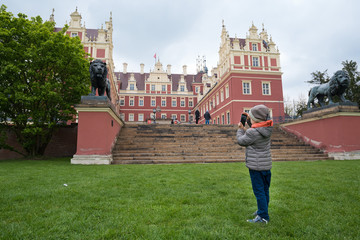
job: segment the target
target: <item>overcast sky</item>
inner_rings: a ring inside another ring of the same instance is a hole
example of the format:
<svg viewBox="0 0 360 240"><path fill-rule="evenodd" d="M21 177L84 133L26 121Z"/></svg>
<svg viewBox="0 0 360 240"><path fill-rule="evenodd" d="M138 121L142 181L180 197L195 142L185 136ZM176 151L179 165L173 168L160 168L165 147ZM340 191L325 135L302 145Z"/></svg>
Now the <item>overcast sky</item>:
<svg viewBox="0 0 360 240"><path fill-rule="evenodd" d="M98 0L64 0L60 1L42 0L0 0L0 4L5 4L10 12L16 14L20 12L26 14L30 17L40 15L44 20L48 20L54 7L56 26L61 27L70 20L70 15L78 6L78 11L82 16L82 22L88 28L99 28L108 21L112 12L114 32L113 34L115 71L121 71L123 61L128 63L128 71L140 72L140 63L144 63L146 73L154 67L154 54L156 53L165 68L167 64L172 64L172 73L182 73L182 65L188 65L188 73L195 73L196 67L196 59L198 55L205 55L209 69L217 66L222 21L223 19L230 37L245 38L252 23L261 31L263 23L266 30L278 47L281 55L280 59L283 76L283 90L285 99L298 99L301 95L307 99L307 93L311 86L304 82L311 79L311 72L328 70L330 75L342 68L341 61L352 60L360 64L360 0L270 0L247 1L237 0Z"/></svg>

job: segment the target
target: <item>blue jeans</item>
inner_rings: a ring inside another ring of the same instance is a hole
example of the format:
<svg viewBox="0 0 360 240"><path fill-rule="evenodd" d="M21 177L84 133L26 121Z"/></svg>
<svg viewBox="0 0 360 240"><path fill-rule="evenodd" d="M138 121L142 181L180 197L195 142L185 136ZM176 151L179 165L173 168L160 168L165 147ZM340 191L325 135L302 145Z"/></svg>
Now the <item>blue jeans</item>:
<svg viewBox="0 0 360 240"><path fill-rule="evenodd" d="M210 120L205 120L205 124L209 124Z"/></svg>
<svg viewBox="0 0 360 240"><path fill-rule="evenodd" d="M268 207L270 198L269 193L270 184L271 180L271 172L270 170L264 171L257 171L251 170L249 169L250 176L252 184L253 191L257 201L257 208L258 206L257 214L262 218L269 220Z"/></svg>

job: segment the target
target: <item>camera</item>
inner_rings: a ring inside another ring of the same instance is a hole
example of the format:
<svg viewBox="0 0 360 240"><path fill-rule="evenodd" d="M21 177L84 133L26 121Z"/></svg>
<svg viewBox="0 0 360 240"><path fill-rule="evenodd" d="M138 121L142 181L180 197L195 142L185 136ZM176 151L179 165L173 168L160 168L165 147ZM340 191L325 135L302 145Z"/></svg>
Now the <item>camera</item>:
<svg viewBox="0 0 360 240"><path fill-rule="evenodd" d="M247 119L247 115L246 114L242 114L241 117L240 123L241 122L244 127Z"/></svg>
<svg viewBox="0 0 360 240"><path fill-rule="evenodd" d="M249 119L248 116L246 114L242 114L241 117L240 121L243 125L245 128L245 123L247 122L249 127L251 127L252 123L251 125L250 117Z"/></svg>

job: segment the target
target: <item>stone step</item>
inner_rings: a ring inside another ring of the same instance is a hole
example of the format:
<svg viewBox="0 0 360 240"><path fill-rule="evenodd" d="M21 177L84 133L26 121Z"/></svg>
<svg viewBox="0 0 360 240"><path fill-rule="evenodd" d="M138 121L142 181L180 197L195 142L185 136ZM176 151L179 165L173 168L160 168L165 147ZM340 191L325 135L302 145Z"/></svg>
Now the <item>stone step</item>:
<svg viewBox="0 0 360 240"><path fill-rule="evenodd" d="M239 162L245 162L245 158L237 159L230 159L226 158L214 159L182 159L184 160L178 159L174 159L170 158L165 160L159 159L154 159L132 160L115 160L114 159L113 164L174 164L179 163L177 164L192 163L220 163ZM292 158L288 158L286 159L280 158L274 158L273 161L305 161L324 160L332 160L332 158L324 157L320 157L316 159L304 157L296 157Z"/></svg>
<svg viewBox="0 0 360 240"><path fill-rule="evenodd" d="M113 151L113 155L114 163L120 164L141 163L195 163L218 162L235 162L244 161L245 153L245 148L238 145L236 139L236 133L237 127L233 125L214 125L210 126L200 125L137 125L126 125L122 130ZM272 157L273 161L321 160L322 159L329 159L328 155L308 145L301 142L294 137L274 128L272 136L271 147Z"/></svg>

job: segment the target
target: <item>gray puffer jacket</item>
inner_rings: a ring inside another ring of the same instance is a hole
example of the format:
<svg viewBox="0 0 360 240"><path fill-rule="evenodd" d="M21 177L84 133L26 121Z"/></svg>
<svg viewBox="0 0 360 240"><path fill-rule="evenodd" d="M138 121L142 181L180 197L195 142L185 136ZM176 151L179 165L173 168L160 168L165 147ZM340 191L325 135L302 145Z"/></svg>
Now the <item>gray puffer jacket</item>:
<svg viewBox="0 0 360 240"><path fill-rule="evenodd" d="M270 139L272 133L273 127L260 127L258 128L251 128L247 130L239 129L237 132L237 140L240 146L246 146L246 165L249 169L259 171L270 170L272 167L272 162L270 148L271 144Z"/></svg>

